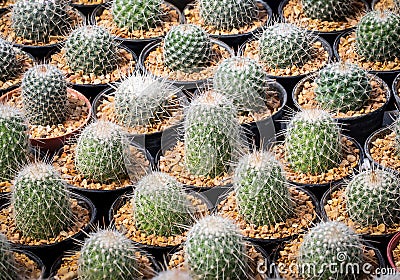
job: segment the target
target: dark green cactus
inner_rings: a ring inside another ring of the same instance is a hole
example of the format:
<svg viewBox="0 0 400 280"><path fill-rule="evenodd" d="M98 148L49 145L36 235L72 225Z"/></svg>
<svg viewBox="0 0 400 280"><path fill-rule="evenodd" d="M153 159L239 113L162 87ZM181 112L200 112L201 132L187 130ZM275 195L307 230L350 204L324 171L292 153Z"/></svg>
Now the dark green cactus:
<svg viewBox="0 0 400 280"><path fill-rule="evenodd" d="M356 10L355 9L355 4L358 2L354 0L317 0L319 1L311 0L301 0L303 11L306 16L310 18L317 19L325 21L341 21L346 20L346 18L350 17L355 14Z"/></svg>
<svg viewBox="0 0 400 280"><path fill-rule="evenodd" d="M16 263L13 252L11 250L11 246L5 235L1 234L0 235L0 280L14 280L19 279L18 274L18 269L17 271Z"/></svg>
<svg viewBox="0 0 400 280"><path fill-rule="evenodd" d="M20 63L17 58L17 54L11 43L8 42L0 38L0 57L2 58L0 61L0 81L6 81L15 77L21 71L21 67Z"/></svg>

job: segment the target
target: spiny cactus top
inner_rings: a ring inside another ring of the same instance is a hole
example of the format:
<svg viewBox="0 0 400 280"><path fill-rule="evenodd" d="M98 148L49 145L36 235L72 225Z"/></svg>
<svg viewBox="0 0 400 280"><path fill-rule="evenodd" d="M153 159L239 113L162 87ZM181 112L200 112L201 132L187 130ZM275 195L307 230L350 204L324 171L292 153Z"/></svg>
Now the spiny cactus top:
<svg viewBox="0 0 400 280"><path fill-rule="evenodd" d="M187 265L195 279L205 279L209 280L216 279L247 279L246 275L247 267L247 259L244 239L236 225L229 219L218 216L209 216L200 220L192 227L188 233L185 245L185 258Z"/></svg>
<svg viewBox="0 0 400 280"><path fill-rule="evenodd" d="M18 276L16 265L16 263L13 252L11 250L11 246L5 235L4 235L0 233L0 280L10 280L19 279Z"/></svg>
<svg viewBox="0 0 400 280"><path fill-rule="evenodd" d="M316 80L317 87L315 91L316 99L322 108L329 110L345 112L351 110L357 110L361 108L365 102L369 99L370 93L372 89L368 75L368 72L354 64L344 63L341 62L337 63L333 63L320 70Z"/></svg>
<svg viewBox="0 0 400 280"><path fill-rule="evenodd" d="M119 232L110 230L101 230L97 232L90 234L86 240L80 251L80 255L78 261L78 271L79 279L91 280L108 279L112 276L112 279L118 280L135 279L139 279L140 274L138 262L138 258L135 253L139 250L138 249L135 244L129 239Z"/></svg>
<svg viewBox="0 0 400 280"><path fill-rule="evenodd" d="M300 28L293 24L287 23L277 23L264 29L263 33L259 39L259 48L260 58L267 66L275 69L280 68L292 67L292 65L301 66L309 60L310 60L313 54L313 44L316 39L315 35L307 32L307 30Z"/></svg>
<svg viewBox="0 0 400 280"><path fill-rule="evenodd" d="M286 149L286 159L295 172L310 173L314 175L322 173L339 165L342 157L341 153L342 149L340 127L338 123L325 111L317 109L312 109L308 110L304 110L296 114L289 123L286 133L285 147Z"/></svg>
<svg viewBox="0 0 400 280"><path fill-rule="evenodd" d="M200 16L206 25L212 26L219 30L231 30L235 28L239 28L245 25L251 24L255 20L257 16L258 12L255 0L199 0L199 10Z"/></svg>
<svg viewBox="0 0 400 280"><path fill-rule="evenodd" d="M185 271L180 269L172 269L174 270L170 270L164 271L158 274L156 277L152 278L152 280L193 280L193 279L188 272Z"/></svg>
<svg viewBox="0 0 400 280"><path fill-rule="evenodd" d="M267 225L272 226L277 223L284 221L293 214L293 207L288 187L281 164L275 158L271 153L262 151L257 151L244 156L240 159L234 173L233 181L235 189L238 211L242 217L249 223L259 226Z"/></svg>
<svg viewBox="0 0 400 280"><path fill-rule="evenodd" d="M17 59L16 52L13 47L12 44L0 38L0 57L2 58L0 61L0 81L6 81L13 78L20 72L21 68L19 61Z"/></svg>
<svg viewBox="0 0 400 280"><path fill-rule="evenodd" d="M211 58L211 51L212 44L208 35L201 27L191 24L182 24L172 28L165 36L163 48L163 53L165 65L172 70L178 70L186 72L194 72L196 69L204 67L208 64Z"/></svg>
<svg viewBox="0 0 400 280"><path fill-rule="evenodd" d="M213 88L217 91L233 101L234 105L241 111L257 112L265 108L266 108L265 99L266 92L268 88L268 81L267 74L261 65L258 64L255 60L244 57L233 57L225 60L218 66L213 79Z"/></svg>
<svg viewBox="0 0 400 280"><path fill-rule="evenodd" d="M68 65L72 71L77 72L81 71L85 74L93 73L97 75L105 74L115 70L118 65L118 57L117 48L118 44L114 40L113 36L103 27L91 25L87 25L76 29L69 36L65 44L65 57Z"/></svg>
<svg viewBox="0 0 400 280"><path fill-rule="evenodd" d="M300 247L299 254L297 262L300 274L303 278L310 279L350 279L346 269L339 269L342 267L346 268L348 265L361 267L363 260L363 249L360 237L344 224L339 222L323 222L311 229L305 236L303 242ZM327 265L337 263L336 269L326 269ZM351 279L356 276L351 275Z"/></svg>
<svg viewBox="0 0 400 280"><path fill-rule="evenodd" d="M137 30L148 30L158 25L161 21L160 17L162 13L161 0L112 0L112 9L113 19L119 28L127 29L131 32Z"/></svg>
<svg viewBox="0 0 400 280"><path fill-rule="evenodd" d="M385 11L372 11L368 13L362 18L357 26L356 33L356 52L368 61L392 61L396 58L400 58L400 15L387 10Z"/></svg>
<svg viewBox="0 0 400 280"><path fill-rule="evenodd" d="M351 220L363 226L376 226L383 224L390 226L399 221L400 213L400 181L395 174L389 171L382 170L376 169L378 170L366 170L353 177L346 189L346 208Z"/></svg>
<svg viewBox="0 0 400 280"><path fill-rule="evenodd" d="M14 107L6 105L0 104L0 181L8 181L12 180L18 169L27 162L29 149L29 145L28 124L22 111Z"/></svg>
<svg viewBox="0 0 400 280"><path fill-rule="evenodd" d="M64 122L68 113L67 103L68 99L67 94L67 83L65 78L61 71L55 66L43 64L35 66L27 71L24 75L21 86L22 94L23 106L31 124L47 126L45 125L56 125Z"/></svg>
<svg viewBox="0 0 400 280"><path fill-rule="evenodd" d="M154 234L160 236L171 236L177 234L181 234L185 229L189 225L193 222L194 214L194 209L186 193L183 188L183 185L174 178L164 173L159 172L155 172L144 177L137 183L132 200L134 217L136 227L141 231L149 235Z"/></svg>
<svg viewBox="0 0 400 280"><path fill-rule="evenodd" d="M18 230L21 231L22 235L34 239L45 239L55 237L62 231L67 230L74 218L70 203L69 195L66 184L61 178L60 174L50 165L42 163L34 163L27 166L20 171L16 177L12 191L12 197L11 202L13 207L15 223Z"/></svg>
<svg viewBox="0 0 400 280"><path fill-rule="evenodd" d="M354 5L358 2L354 0L301 0L303 11L307 17L327 21L340 21L344 20L348 17L354 15L355 11Z"/></svg>

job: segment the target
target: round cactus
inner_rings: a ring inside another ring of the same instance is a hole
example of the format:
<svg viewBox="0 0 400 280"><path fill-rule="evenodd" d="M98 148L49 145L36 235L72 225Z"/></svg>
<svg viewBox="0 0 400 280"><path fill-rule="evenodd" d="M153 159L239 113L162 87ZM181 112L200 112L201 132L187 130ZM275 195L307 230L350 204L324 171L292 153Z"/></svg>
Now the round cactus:
<svg viewBox="0 0 400 280"><path fill-rule="evenodd" d="M230 164L235 158L241 143L240 134L240 126L236 118L237 112L232 103L219 93L208 91L193 100L186 113L184 124L185 132L184 136L185 156L185 165L189 172L194 175L215 177L229 170Z"/></svg>
<svg viewBox="0 0 400 280"><path fill-rule="evenodd" d="M67 94L67 83L65 77L59 69L51 65L37 65L27 71L24 75L21 86L23 105L31 124L47 126L45 125L55 125L63 123L67 117L68 111L67 103L68 99Z"/></svg>
<svg viewBox="0 0 400 280"><path fill-rule="evenodd" d="M158 25L161 21L160 17L162 13L161 0L113 0L112 5L112 9L113 19L119 28L127 29L131 32L137 30L148 30Z"/></svg>
<svg viewBox="0 0 400 280"><path fill-rule="evenodd" d="M0 235L0 279L2 280L6 280L19 279L18 274L17 268L16 267L16 263L13 252L11 250L11 246L5 235L1 234Z"/></svg>
<svg viewBox="0 0 400 280"><path fill-rule="evenodd" d="M362 18L357 26L356 33L356 52L368 61L392 61L396 58L400 58L400 48L398 47L400 44L400 15L390 11L387 10L383 11L372 11L368 13Z"/></svg>
<svg viewBox="0 0 400 280"><path fill-rule="evenodd" d="M258 11L255 0L239 0L241 1L233 0L199 0L199 12L200 16L206 25L212 26L219 30L231 30L235 28L239 28L245 25L251 24L257 17Z"/></svg>
<svg viewBox="0 0 400 280"><path fill-rule="evenodd" d="M317 85L315 92L317 102L325 109L345 112L351 110L357 110L361 108L365 102L369 99L370 93L372 89L368 75L368 72L354 64L342 63L340 62L331 64L319 71L319 75L315 81Z"/></svg>
<svg viewBox="0 0 400 280"><path fill-rule="evenodd" d="M172 70L178 70L188 72L196 71L196 69L204 67L208 64L211 58L212 45L209 36L203 29L198 26L190 24L183 24L174 27L166 34L163 47L163 53L165 65Z"/></svg>
<svg viewBox="0 0 400 280"><path fill-rule="evenodd" d="M108 73L116 69L118 65L118 57L117 48L118 44L114 41L113 36L103 27L91 25L85 25L73 31L68 38L65 44L65 57L68 65L72 71L77 72L81 71L85 74L94 74L99 75Z"/></svg>
<svg viewBox="0 0 400 280"><path fill-rule="evenodd" d="M346 20L346 18L350 17L355 14L355 4L358 2L354 0L322 0L318 1L312 0L301 0L302 7L303 11L307 17L320 20L327 21L341 21Z"/></svg>
<svg viewBox="0 0 400 280"><path fill-rule="evenodd" d="M269 82L267 76L267 74L259 64L255 60L244 57L233 57L225 60L220 64L215 73L213 80L213 88L224 96L233 101L234 105L241 111L247 111L256 112L266 108L265 97Z"/></svg>
<svg viewBox="0 0 400 280"><path fill-rule="evenodd" d="M89 235L81 249L78 261L78 274L80 279L92 280L107 279L111 277L115 280L140 279L141 273L139 270L138 259L136 253L138 250L137 246L129 239L122 234L116 231L106 230L101 230L97 232Z"/></svg>
<svg viewBox="0 0 400 280"><path fill-rule="evenodd" d="M164 271L158 274L156 277L152 278L152 280L193 280L193 279L188 272L178 269L172 269L174 270L170 270Z"/></svg>
<svg viewBox="0 0 400 280"><path fill-rule="evenodd" d="M188 267L195 279L247 279L246 274L248 269L247 264L246 248L244 239L236 225L229 219L223 218L219 216L209 216L200 220L192 227L188 233L184 248L185 252L185 259Z"/></svg>
<svg viewBox="0 0 400 280"><path fill-rule="evenodd" d="M42 163L34 163L27 166L20 171L16 177L12 191L11 203L13 207L15 223L17 228L23 236L35 239L45 239L55 237L62 231L67 230L72 223L74 216L71 208L69 195L66 184L56 170L50 165Z"/></svg>
<svg viewBox="0 0 400 280"><path fill-rule="evenodd" d="M144 177L137 183L132 200L134 220L137 228L141 231L149 235L153 234L159 236L170 236L184 232L186 227L193 222L194 214L194 209L191 202L183 188L183 185L174 178L166 174L159 172L154 172Z"/></svg>
<svg viewBox="0 0 400 280"><path fill-rule="evenodd" d="M363 262L363 246L360 237L345 225L339 222L323 222L311 229L305 236L299 250L299 254L297 264L301 277L308 279L353 279L354 275L349 275L347 270L342 268L354 267L356 264L359 269ZM331 269L327 269L332 264L337 264Z"/></svg>
<svg viewBox="0 0 400 280"><path fill-rule="evenodd" d="M15 49L13 48L12 44L0 38L0 57L2 58L0 61L0 81L6 81L13 78L20 72L21 68L21 66L17 58Z"/></svg>
<svg viewBox="0 0 400 280"><path fill-rule="evenodd" d="M287 128L285 144L286 154L286 159L292 169L297 172L308 173L315 175L325 172L330 169L338 166L342 158L341 153L342 149L340 127L338 123L325 111L316 109L304 110L296 114L289 123Z"/></svg>
<svg viewBox="0 0 400 280"><path fill-rule="evenodd" d="M399 220L400 214L400 180L391 172L383 170L366 170L353 177L346 189L346 208L351 220L363 226L376 226L383 224L387 226L391 226Z"/></svg>
<svg viewBox="0 0 400 280"><path fill-rule="evenodd" d="M288 187L281 164L277 161L273 155L268 152L260 151L256 151L242 157L239 161L234 173L233 180L234 187L236 194L236 201L239 214L249 223L259 226L267 225L272 226L277 223L284 221L293 214L293 205Z"/></svg>
<svg viewBox="0 0 400 280"><path fill-rule="evenodd" d="M301 66L312 58L313 52L313 43L316 39L315 36L303 29L298 27L293 24L285 23L277 23L264 29L262 34L259 39L259 46L260 60L273 69L291 67L294 65Z"/></svg>
<svg viewBox="0 0 400 280"><path fill-rule="evenodd" d="M25 164L28 160L29 144L28 126L25 118L22 112L17 108L1 104L0 107L0 175L0 181L9 181L13 179L19 167Z"/></svg>

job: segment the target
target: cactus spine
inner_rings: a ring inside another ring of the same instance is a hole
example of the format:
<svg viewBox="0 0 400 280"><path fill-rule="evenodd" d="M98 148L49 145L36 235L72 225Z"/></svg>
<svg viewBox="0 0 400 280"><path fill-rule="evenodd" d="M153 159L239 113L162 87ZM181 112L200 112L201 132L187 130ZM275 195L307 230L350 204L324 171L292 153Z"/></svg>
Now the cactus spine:
<svg viewBox="0 0 400 280"><path fill-rule="evenodd" d="M152 280L193 280L189 273L179 269L172 269L174 270L170 270L164 271L158 274L156 277L152 278Z"/></svg>
<svg viewBox="0 0 400 280"><path fill-rule="evenodd" d="M16 262L13 254L11 250L11 246L5 235L1 234L0 235L0 280L12 280L19 279L18 274L18 272L16 266Z"/></svg>

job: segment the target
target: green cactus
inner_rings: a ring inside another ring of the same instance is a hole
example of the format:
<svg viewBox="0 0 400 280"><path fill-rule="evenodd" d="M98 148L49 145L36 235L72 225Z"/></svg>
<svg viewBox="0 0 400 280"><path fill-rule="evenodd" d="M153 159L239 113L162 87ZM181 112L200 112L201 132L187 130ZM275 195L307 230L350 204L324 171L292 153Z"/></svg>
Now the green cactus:
<svg viewBox="0 0 400 280"><path fill-rule="evenodd" d="M206 66L209 62L211 58L212 44L208 35L201 27L191 24L182 24L172 28L165 36L163 47L163 53L165 65L172 70L178 70L186 72L193 72Z"/></svg>
<svg viewBox="0 0 400 280"><path fill-rule="evenodd" d="M312 0L301 0L301 3L304 14L308 17L314 19L318 19L324 21L341 21L346 20L346 18L350 17L355 14L355 4L358 2L354 0L322 0L318 1Z"/></svg>
<svg viewBox="0 0 400 280"><path fill-rule="evenodd" d="M66 34L66 31L70 30L72 21L67 11L67 6L59 1L47 0L19 0L12 7L11 19L12 21L12 28L16 35L28 40L35 42L49 42L52 36L62 36Z"/></svg>
<svg viewBox="0 0 400 280"><path fill-rule="evenodd" d="M235 170L233 178L233 183L236 195L237 208L239 213L247 222L258 226L262 226L266 225L271 226L284 221L293 214L293 205L288 187L282 167L278 160L269 152L261 151L256 151L242 157L239 161Z"/></svg>
<svg viewBox="0 0 400 280"><path fill-rule="evenodd" d="M137 30L148 30L157 26L161 21L160 17L162 14L161 0L112 0L112 9L113 19L119 28L127 29L131 32Z"/></svg>
<svg viewBox="0 0 400 280"><path fill-rule="evenodd" d="M289 123L287 128L285 144L286 154L286 159L293 170L297 172L308 173L315 175L323 173L332 168L337 167L340 163L342 158L341 129L338 123L325 111L317 109L311 109L309 110L304 110L296 114Z"/></svg>
<svg viewBox="0 0 400 280"><path fill-rule="evenodd" d="M301 66L311 59L313 54L313 44L317 38L306 30L289 23L277 23L264 29L262 34L259 39L259 48L260 60L268 66L275 69L278 68L282 69L288 67L292 67L292 65Z"/></svg>
<svg viewBox="0 0 400 280"><path fill-rule="evenodd" d="M174 178L166 174L159 172L154 172L142 178L137 184L132 199L134 220L137 228L141 231L149 235L153 234L159 236L170 236L180 234L185 231L185 227L189 226L193 221L195 211L192 204L183 188L183 185Z"/></svg>
<svg viewBox="0 0 400 280"><path fill-rule="evenodd" d="M84 243L80 251L78 262L78 271L79 279L91 280L108 279L119 280L136 279L140 279L141 273L139 270L138 258L135 254L138 250L137 246L129 239L119 232L110 230L101 230L95 233L91 233Z"/></svg>
<svg viewBox="0 0 400 280"><path fill-rule="evenodd" d="M320 70L318 75L315 81L318 87L315 90L316 100L323 108L329 110L346 112L347 111L360 109L369 98L372 89L368 75L368 72L354 64L344 63L340 62L338 63L333 63Z"/></svg>
<svg viewBox="0 0 400 280"><path fill-rule="evenodd" d="M0 107L0 147L1 145L0 154L0 181L11 181L14 177L19 167L25 164L28 160L29 146L28 126L23 113L17 108L1 104Z"/></svg>
<svg viewBox="0 0 400 280"><path fill-rule="evenodd" d="M81 71L85 74L93 74L98 75L110 73L118 67L118 55L117 50L118 44L110 33L103 27L91 25L86 25L74 30L69 36L65 44L65 57L68 65L72 71L77 72Z"/></svg>
<svg viewBox="0 0 400 280"><path fill-rule="evenodd" d="M213 83L213 88L224 96L233 101L234 105L241 111L257 112L265 108L266 108L265 99L266 92L269 86L269 82L265 70L255 60L244 57L233 57L225 60L221 63L214 74Z"/></svg>
<svg viewBox="0 0 400 280"><path fill-rule="evenodd" d="M193 279L188 272L178 269L172 269L174 270L170 270L164 271L160 273L151 280L193 280Z"/></svg>
<svg viewBox="0 0 400 280"><path fill-rule="evenodd" d="M258 13L258 9L255 0L209 0L199 0L199 13L201 18L206 25L212 26L219 30L231 30L235 28L239 28L243 26L251 24L257 17Z"/></svg>
<svg viewBox="0 0 400 280"><path fill-rule="evenodd" d="M66 119L68 112L67 101L68 103L67 88L67 83L65 78L61 71L56 67L51 65L41 64L33 67L24 74L21 87L23 105L31 124L47 126L48 125L55 125L63 123Z"/></svg>
<svg viewBox="0 0 400 280"><path fill-rule="evenodd" d="M209 216L200 220L192 227L188 233L184 248L185 252L185 258L187 266L195 279L202 279L206 280L219 279L248 279L246 274L248 269L247 265L246 248L244 238L235 224L229 219L218 216Z"/></svg>
<svg viewBox="0 0 400 280"><path fill-rule="evenodd" d="M1 234L0 235L0 280L12 280L19 279L18 274L17 268L16 267L16 263L13 252L11 250L11 246L5 235Z"/></svg>
<svg viewBox="0 0 400 280"><path fill-rule="evenodd" d="M363 245L359 236L348 227L342 223L333 221L334 222L324 222L319 224L310 230L305 236L299 250L299 255L297 261L297 267L302 278L309 279L318 279L322 280L335 279L353 279L357 278L354 274L342 268L347 268L355 266L358 268L362 267L363 261ZM337 264L331 269L326 269L332 264Z"/></svg>
<svg viewBox="0 0 400 280"><path fill-rule="evenodd" d="M16 177L12 191L11 203L13 208L15 222L17 229L21 232L23 236L38 240L39 239L46 239L55 237L62 231L66 231L73 222L74 216L71 207L69 194L66 184L61 178L60 174L50 165L42 163L34 163L27 166L20 171Z"/></svg>
<svg viewBox="0 0 400 280"><path fill-rule="evenodd" d="M387 10L383 11L372 11L366 14L360 21L357 26L356 33L356 52L368 61L392 61L396 58L400 58L400 48L398 47L400 44L400 15L390 11Z"/></svg>
<svg viewBox="0 0 400 280"><path fill-rule="evenodd" d="M239 125L236 117L237 113L236 109L231 102L219 93L209 91L204 93L192 101L185 115L184 127L185 129L184 140L185 156L184 160L187 170L194 175L215 177L228 171L230 167L230 163L235 160L237 154L241 147L240 125Z"/></svg>
<svg viewBox="0 0 400 280"><path fill-rule="evenodd" d="M0 38L0 57L2 58L0 61L0 81L6 81L13 78L17 76L17 74L21 72L21 67L20 63L17 58L15 49L13 48L12 44Z"/></svg>
<svg viewBox="0 0 400 280"><path fill-rule="evenodd" d="M349 183L346 189L346 208L351 220L363 226L376 226L383 224L390 227L399 220L400 214L400 200L400 180L392 172L376 169L378 170L367 170L355 175Z"/></svg>

